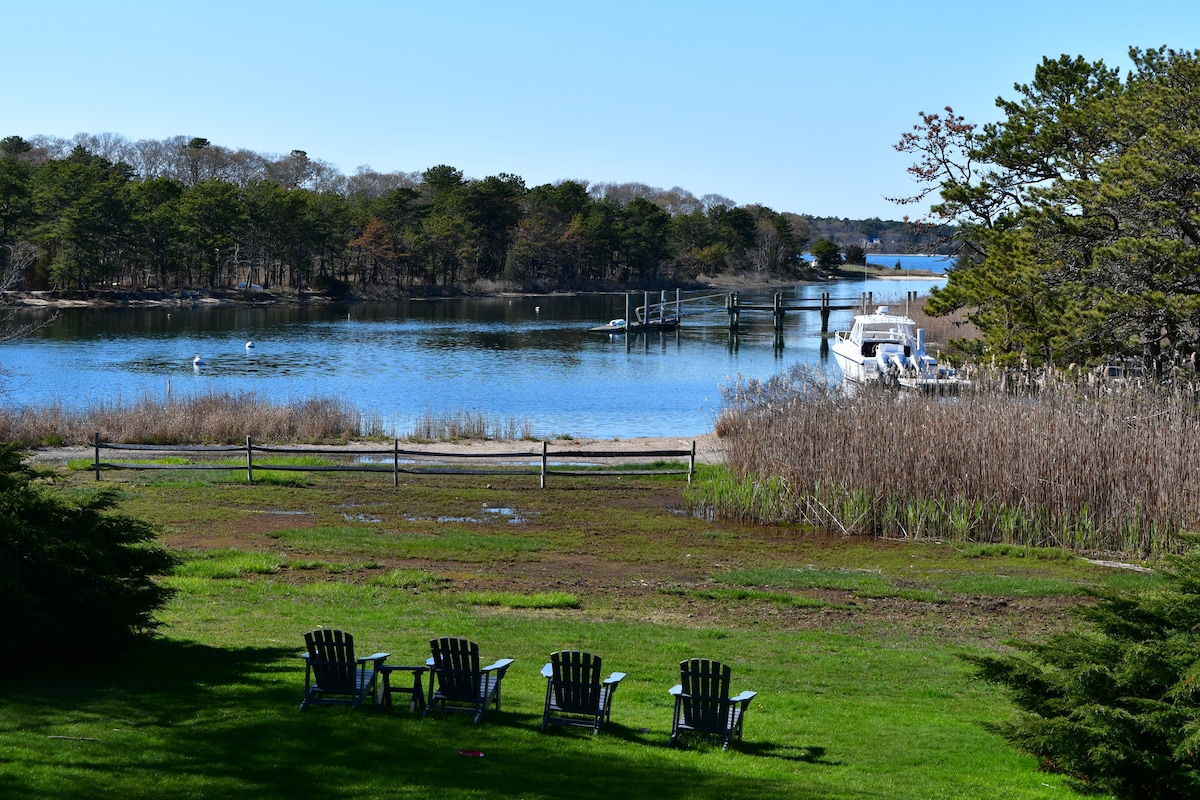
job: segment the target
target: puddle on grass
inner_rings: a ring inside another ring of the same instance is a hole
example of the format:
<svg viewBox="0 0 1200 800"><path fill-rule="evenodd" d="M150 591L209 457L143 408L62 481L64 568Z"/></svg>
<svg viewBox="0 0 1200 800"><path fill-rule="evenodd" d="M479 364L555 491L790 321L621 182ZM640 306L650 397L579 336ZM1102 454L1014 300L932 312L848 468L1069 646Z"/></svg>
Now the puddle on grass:
<svg viewBox="0 0 1200 800"><path fill-rule="evenodd" d="M489 507L483 509L485 513L508 519L509 524L519 524L527 521L518 514L517 510L509 507Z"/></svg>
<svg viewBox="0 0 1200 800"><path fill-rule="evenodd" d="M509 507L483 507L482 512L483 516L478 517L470 516L439 516L435 518L414 516L409 516L405 519L410 522L427 521L435 521L439 523L471 523L480 524L494 522L504 518L509 524L521 524L528 521L529 516L522 516L517 509Z"/></svg>
<svg viewBox="0 0 1200 800"><path fill-rule="evenodd" d="M306 511L300 510L272 509L263 509L256 512L271 515L302 516L311 513Z"/></svg>
<svg viewBox="0 0 1200 800"><path fill-rule="evenodd" d="M372 517L361 513L354 515L346 513L342 514L344 520L348 522L375 523L381 523L381 519L376 517Z"/></svg>
<svg viewBox="0 0 1200 800"><path fill-rule="evenodd" d="M690 516L696 519L708 522L715 522L717 518L715 508L711 506L699 506L692 508L675 506L666 508L668 513L678 516Z"/></svg>

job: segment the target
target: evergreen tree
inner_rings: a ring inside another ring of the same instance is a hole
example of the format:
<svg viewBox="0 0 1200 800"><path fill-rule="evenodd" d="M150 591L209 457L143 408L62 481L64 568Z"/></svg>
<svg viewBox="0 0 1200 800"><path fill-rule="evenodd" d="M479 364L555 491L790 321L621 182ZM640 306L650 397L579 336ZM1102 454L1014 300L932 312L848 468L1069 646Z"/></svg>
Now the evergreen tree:
<svg viewBox="0 0 1200 800"><path fill-rule="evenodd" d="M102 490L74 503L38 484L44 475L24 464L20 454L9 444L0 448L0 614L5 622L0 628L0 670L43 662L47 651L68 649L74 658L87 659L113 652L150 634L158 624L152 614L169 599L170 591L152 579L173 567L175 557L154 543L155 530L145 522L109 511L117 503L114 490Z"/></svg>
<svg viewBox="0 0 1200 800"><path fill-rule="evenodd" d="M1015 746L1042 759L1042 768L1069 776L1079 788L1130 800L1182 800L1200 795L1200 548L1192 548L1165 570L1161 584L1142 590L1098 592L1096 604L1079 609L1086 628L1053 636L1044 643L1019 643L1020 655L967 656L983 679L1007 687L1020 711L1016 719L990 726Z"/></svg>

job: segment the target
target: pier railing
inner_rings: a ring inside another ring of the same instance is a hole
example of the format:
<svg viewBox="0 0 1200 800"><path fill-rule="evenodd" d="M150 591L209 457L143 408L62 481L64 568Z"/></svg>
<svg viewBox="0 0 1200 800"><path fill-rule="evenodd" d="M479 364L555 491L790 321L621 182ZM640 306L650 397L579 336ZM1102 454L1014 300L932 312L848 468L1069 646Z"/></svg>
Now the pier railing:
<svg viewBox="0 0 1200 800"><path fill-rule="evenodd" d="M149 445L103 442L97 433L93 439L95 480L99 481L104 470L245 470L247 484L254 482L256 472L278 471L295 472L342 472L391 473L394 487L399 485L400 474L431 475L538 475L541 488L546 488L550 477L684 475L691 482L695 471L696 443L693 439L690 449L605 450L601 449L553 448L545 440L532 449L515 442L511 449L475 453L402 448L397 438L389 448L301 447L259 445L248 436L244 445ZM628 465L650 459L684 459L686 467L634 468ZM280 459L327 455L334 464L279 464ZM102 460L101 452L134 454L117 460ZM179 463L156 460L170 457L179 459ZM614 467L595 466L596 462Z"/></svg>

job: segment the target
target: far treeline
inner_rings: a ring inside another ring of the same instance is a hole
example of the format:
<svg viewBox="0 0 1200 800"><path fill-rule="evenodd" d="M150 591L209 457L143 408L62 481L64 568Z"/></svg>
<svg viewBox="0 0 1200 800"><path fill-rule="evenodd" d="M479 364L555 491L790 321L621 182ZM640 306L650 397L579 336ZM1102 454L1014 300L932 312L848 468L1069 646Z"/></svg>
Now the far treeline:
<svg viewBox="0 0 1200 800"><path fill-rule="evenodd" d="M807 275L811 265L801 254L819 236L839 243L826 267L860 259L868 246L887 253L914 250L922 240L902 222L820 219L754 205L741 206L717 194L698 198L683 189L662 190L641 184L591 184L569 180L527 188L521 177L507 173L473 180L452 166L437 165L418 173L378 173L365 168L348 177L298 149L280 158L221 147L201 138L130 142L118 136L81 134L71 139L8 137L0 141L0 268L20 268L20 289L90 290L99 288L218 289L242 286L330 293L377 290L417 293L491 281L549 288L687 281L699 276L747 273L788 279Z"/></svg>

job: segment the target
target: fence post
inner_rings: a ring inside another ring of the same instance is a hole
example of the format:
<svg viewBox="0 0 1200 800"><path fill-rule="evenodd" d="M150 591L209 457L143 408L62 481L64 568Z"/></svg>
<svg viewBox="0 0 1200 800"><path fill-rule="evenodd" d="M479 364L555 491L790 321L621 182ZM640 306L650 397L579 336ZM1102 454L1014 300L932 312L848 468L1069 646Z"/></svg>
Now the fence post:
<svg viewBox="0 0 1200 800"><path fill-rule="evenodd" d="M398 437L394 441L394 460L393 483L394 487L398 487L398 481L399 469L398 464L399 456Z"/></svg>
<svg viewBox="0 0 1200 800"><path fill-rule="evenodd" d="M253 484L253 474L252 451L251 437L247 434L246 439L246 461L247 479L249 484Z"/></svg>
<svg viewBox="0 0 1200 800"><path fill-rule="evenodd" d="M547 443L543 440L542 444L541 467L540 488L546 488L547 482Z"/></svg>
<svg viewBox="0 0 1200 800"><path fill-rule="evenodd" d="M94 458L95 478L96 481L100 481L100 432L94 432L94 442L95 454Z"/></svg>
<svg viewBox="0 0 1200 800"><path fill-rule="evenodd" d="M692 439L691 453L689 462L688 477L688 484L691 484L695 469L696 453L696 441Z"/></svg>

